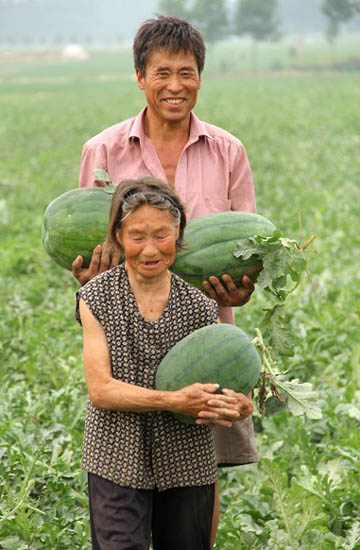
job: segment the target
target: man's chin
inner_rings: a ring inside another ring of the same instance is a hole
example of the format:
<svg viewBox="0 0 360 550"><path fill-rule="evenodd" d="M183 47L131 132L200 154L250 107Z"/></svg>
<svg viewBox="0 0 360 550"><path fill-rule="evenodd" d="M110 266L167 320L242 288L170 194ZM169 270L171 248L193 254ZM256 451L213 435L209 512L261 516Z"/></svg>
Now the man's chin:
<svg viewBox="0 0 360 550"><path fill-rule="evenodd" d="M190 112L186 111L176 112L170 112L166 111L168 112L162 113L164 115L162 116L163 120L170 124L175 124L183 122L183 121L188 119L190 115Z"/></svg>

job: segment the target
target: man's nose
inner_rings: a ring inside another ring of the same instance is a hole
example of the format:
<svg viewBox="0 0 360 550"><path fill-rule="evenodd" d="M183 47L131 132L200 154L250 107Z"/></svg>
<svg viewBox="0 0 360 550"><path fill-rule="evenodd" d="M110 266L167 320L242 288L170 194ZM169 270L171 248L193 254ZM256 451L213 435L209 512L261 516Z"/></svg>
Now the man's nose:
<svg viewBox="0 0 360 550"><path fill-rule="evenodd" d="M181 79L179 75L172 75L169 79L167 85L168 90L175 94L176 93L178 93L182 88L182 84Z"/></svg>

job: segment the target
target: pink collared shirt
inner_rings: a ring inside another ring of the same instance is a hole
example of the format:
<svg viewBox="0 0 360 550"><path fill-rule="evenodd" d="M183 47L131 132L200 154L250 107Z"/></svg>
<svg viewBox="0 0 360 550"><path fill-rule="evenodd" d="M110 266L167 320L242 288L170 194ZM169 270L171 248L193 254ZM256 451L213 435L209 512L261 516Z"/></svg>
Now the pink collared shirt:
<svg viewBox="0 0 360 550"><path fill-rule="evenodd" d="M240 140L224 130L213 125L201 121L191 112L190 132L189 138L178 161L175 176L175 190L186 205L188 220L207 214L233 210L255 212L256 208L253 180L246 152ZM166 175L151 141L144 133L143 122L146 106L138 115L106 129L85 143L82 151L79 183L80 187L91 186L103 186L103 182L96 181L93 174L94 169L101 168L107 171L112 181L118 183L127 178L139 178L150 175L167 182ZM232 308L220 308L220 318L222 322L233 323Z"/></svg>

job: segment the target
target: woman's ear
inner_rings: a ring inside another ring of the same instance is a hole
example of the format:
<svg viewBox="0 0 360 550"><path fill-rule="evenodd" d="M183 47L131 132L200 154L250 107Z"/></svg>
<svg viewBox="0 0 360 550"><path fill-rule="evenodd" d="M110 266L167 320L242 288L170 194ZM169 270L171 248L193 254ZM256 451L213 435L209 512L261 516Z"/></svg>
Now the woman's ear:
<svg viewBox="0 0 360 550"><path fill-rule="evenodd" d="M122 229L118 228L116 230L116 239L121 249L122 251L123 249L121 235L121 230Z"/></svg>

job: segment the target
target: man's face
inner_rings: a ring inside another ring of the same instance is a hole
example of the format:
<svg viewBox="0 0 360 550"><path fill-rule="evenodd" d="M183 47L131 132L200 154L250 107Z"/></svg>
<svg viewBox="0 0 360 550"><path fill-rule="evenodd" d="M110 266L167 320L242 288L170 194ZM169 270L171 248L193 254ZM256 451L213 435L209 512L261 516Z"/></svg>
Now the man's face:
<svg viewBox="0 0 360 550"><path fill-rule="evenodd" d="M201 85L201 79L199 74L195 57L192 53L181 51L175 54L171 53L165 49L161 49L152 53L147 64L145 77L139 70L136 71L138 87L145 92L147 102L150 116L155 116L160 123L178 123L187 119L196 103L197 95Z"/></svg>

